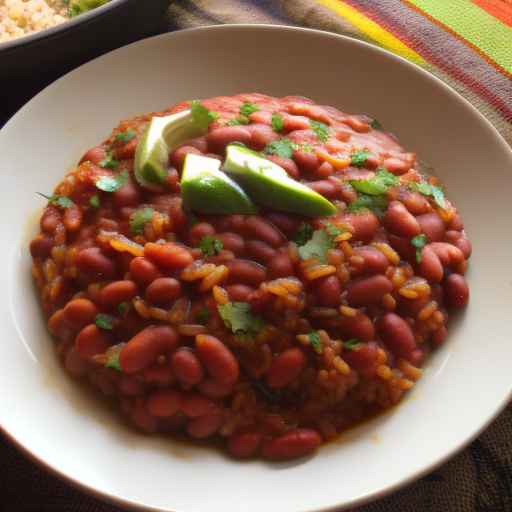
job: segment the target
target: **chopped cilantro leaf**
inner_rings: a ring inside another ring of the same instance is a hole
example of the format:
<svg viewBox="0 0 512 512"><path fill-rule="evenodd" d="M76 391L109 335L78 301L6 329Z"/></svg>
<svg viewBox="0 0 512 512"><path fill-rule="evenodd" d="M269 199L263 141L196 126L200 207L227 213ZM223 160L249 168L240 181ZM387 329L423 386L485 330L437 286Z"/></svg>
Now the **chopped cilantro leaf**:
<svg viewBox="0 0 512 512"><path fill-rule="evenodd" d="M199 100L192 100L190 107L193 119L196 124L205 130L207 129L209 125L219 117L219 115L217 112L209 111L205 106L201 104Z"/></svg>
<svg viewBox="0 0 512 512"><path fill-rule="evenodd" d="M369 151L364 150L360 150L362 151L357 151L352 154L351 159L351 165L357 167L363 167L366 163L367 159L370 155Z"/></svg>
<svg viewBox="0 0 512 512"><path fill-rule="evenodd" d="M435 186L431 186L432 191L432 195L436 203L440 208L444 209L446 206L445 198L443 190L439 187Z"/></svg>
<svg viewBox="0 0 512 512"><path fill-rule="evenodd" d="M130 308L130 304L127 302L122 302L117 305L117 309L120 314L124 316L125 315L127 314Z"/></svg>
<svg viewBox="0 0 512 512"><path fill-rule="evenodd" d="M411 182L409 185L409 189L419 192L423 195L427 196L431 196L439 207L443 209L446 208L446 203L444 193L442 188L432 185L426 182Z"/></svg>
<svg viewBox="0 0 512 512"><path fill-rule="evenodd" d="M126 170L115 176L104 176L97 180L95 184L97 188L103 191L108 192L114 192L120 189L128 180L128 173Z"/></svg>
<svg viewBox="0 0 512 512"><path fill-rule="evenodd" d="M387 198L381 195L376 196L360 193L355 201L349 204L348 210L353 213L357 213L365 210L369 210L376 214L379 217L383 215L388 203Z"/></svg>
<svg viewBox="0 0 512 512"><path fill-rule="evenodd" d="M119 163L118 161L114 159L112 154L111 152L107 152L105 157L99 164L101 168L115 169Z"/></svg>
<svg viewBox="0 0 512 512"><path fill-rule="evenodd" d="M317 331L311 331L308 335L309 342L315 351L319 354L323 353L323 348L321 342L319 334Z"/></svg>
<svg viewBox="0 0 512 512"><path fill-rule="evenodd" d="M333 247L332 239L324 229L320 229L314 231L310 240L306 243L298 248L301 259L306 260L312 258L317 258L321 263L326 263L326 252Z"/></svg>
<svg viewBox="0 0 512 512"><path fill-rule="evenodd" d="M70 198L66 196L56 195L49 196L39 192L37 194L47 199L49 204L65 209L72 207L74 203Z"/></svg>
<svg viewBox="0 0 512 512"><path fill-rule="evenodd" d="M272 129L276 132L278 133L283 131L284 127L284 121L282 115L279 113L273 113L272 116L271 121Z"/></svg>
<svg viewBox="0 0 512 512"><path fill-rule="evenodd" d="M348 350L356 350L360 348L362 344L357 338L351 338L343 343L343 347Z"/></svg>
<svg viewBox="0 0 512 512"><path fill-rule="evenodd" d="M131 232L138 234L142 234L146 223L151 221L154 211L152 208L145 207L147 208L138 209L138 210L131 214L129 222Z"/></svg>
<svg viewBox="0 0 512 512"><path fill-rule="evenodd" d="M239 338L250 340L260 331L263 326L263 320L251 313L251 307L249 303L241 302L229 302L222 305L218 305L218 310L220 315L226 326Z"/></svg>
<svg viewBox="0 0 512 512"><path fill-rule="evenodd" d="M327 223L324 228L329 236L334 240L336 237L345 232L345 229L341 227L335 225L331 223Z"/></svg>
<svg viewBox="0 0 512 512"><path fill-rule="evenodd" d="M399 185L399 178L394 175L382 167L377 172L373 178L365 180L350 180L350 183L356 190L365 194L374 195L379 195L383 194L391 187Z"/></svg>
<svg viewBox="0 0 512 512"><path fill-rule="evenodd" d="M264 149L264 153L269 154L275 155L284 158L292 158L293 152L297 147L293 142L286 138L283 138L269 143Z"/></svg>
<svg viewBox="0 0 512 512"><path fill-rule="evenodd" d="M329 126L324 123L318 121L312 120L311 119L310 124L312 129L320 142L325 142L329 139L330 130Z"/></svg>
<svg viewBox="0 0 512 512"><path fill-rule="evenodd" d="M246 116L247 117L251 115L251 114L260 110L258 106L254 104L249 102L246 102L240 107L239 111L242 116Z"/></svg>
<svg viewBox="0 0 512 512"><path fill-rule="evenodd" d="M104 314L97 314L95 320L95 324L100 328L106 330L112 330L113 328L113 323L114 319L115 318L110 315Z"/></svg>
<svg viewBox="0 0 512 512"><path fill-rule="evenodd" d="M202 238L199 243L199 247L204 256L211 256L218 255L223 248L223 243L219 239L212 236L207 235Z"/></svg>
<svg viewBox="0 0 512 512"><path fill-rule="evenodd" d="M120 142L127 143L133 139L135 138L135 134L133 130L129 129L125 131L117 133L115 137L115 140Z"/></svg>
<svg viewBox="0 0 512 512"><path fill-rule="evenodd" d="M313 229L311 225L307 223L303 222L299 226L297 230L293 236L293 240L298 246L302 246L308 242L311 238L313 234Z"/></svg>
<svg viewBox="0 0 512 512"><path fill-rule="evenodd" d="M375 129L376 130L382 130L382 126L380 122L376 119L374 119L370 124L371 128Z"/></svg>
<svg viewBox="0 0 512 512"><path fill-rule="evenodd" d="M411 245L413 245L416 249L416 260L418 264L421 263L421 257L422 259L421 253L423 248L427 243L427 238L425 234L419 234L411 239Z"/></svg>
<svg viewBox="0 0 512 512"><path fill-rule="evenodd" d="M122 370L120 363L119 356L120 356L120 352L121 351L118 350L114 351L110 354L109 355L105 364L105 367L108 368L116 370L121 372Z"/></svg>
<svg viewBox="0 0 512 512"><path fill-rule="evenodd" d="M195 317L195 321L202 325L206 325L208 321L210 316L210 312L207 307L203 307L196 313Z"/></svg>
<svg viewBox="0 0 512 512"><path fill-rule="evenodd" d="M89 205L94 208L99 208L100 206L100 199L98 194L95 194L89 198Z"/></svg>
<svg viewBox="0 0 512 512"><path fill-rule="evenodd" d="M233 118L227 122L227 125L230 126L242 125L246 125L250 124L250 121L248 117L244 116L239 116L235 118Z"/></svg>
<svg viewBox="0 0 512 512"><path fill-rule="evenodd" d="M307 153L311 153L314 151L314 147L311 144L305 143L303 144L301 144L298 148L294 148Z"/></svg>

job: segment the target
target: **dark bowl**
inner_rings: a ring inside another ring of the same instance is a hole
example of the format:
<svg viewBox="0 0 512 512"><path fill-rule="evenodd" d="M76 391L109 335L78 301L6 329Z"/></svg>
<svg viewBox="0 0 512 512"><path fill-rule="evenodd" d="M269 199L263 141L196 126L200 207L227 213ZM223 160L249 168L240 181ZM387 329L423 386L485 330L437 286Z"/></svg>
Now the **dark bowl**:
<svg viewBox="0 0 512 512"><path fill-rule="evenodd" d="M57 26L0 44L0 89L1 93L0 114L0 121L4 121L7 116L13 113L31 96L47 84L77 66L106 52L147 36L157 34L165 29L165 12L170 2L169 0L111 0L109 3L74 18Z"/></svg>

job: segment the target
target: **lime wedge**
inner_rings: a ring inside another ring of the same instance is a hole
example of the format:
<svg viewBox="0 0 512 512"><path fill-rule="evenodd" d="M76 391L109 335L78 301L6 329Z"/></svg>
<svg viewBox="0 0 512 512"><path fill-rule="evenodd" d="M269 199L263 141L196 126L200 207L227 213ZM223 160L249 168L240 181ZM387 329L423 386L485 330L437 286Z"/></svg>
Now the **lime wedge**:
<svg viewBox="0 0 512 512"><path fill-rule="evenodd" d="M184 208L190 210L210 214L253 214L257 211L253 203L240 186L220 170L220 160L192 154L187 154L184 163L181 180L181 192Z"/></svg>
<svg viewBox="0 0 512 512"><path fill-rule="evenodd" d="M249 195L258 204L275 210L286 211L312 217L334 215L337 211L335 205L308 187L289 177L285 170L271 161L261 157L258 153L237 144L231 144L227 146L226 157L223 168Z"/></svg>

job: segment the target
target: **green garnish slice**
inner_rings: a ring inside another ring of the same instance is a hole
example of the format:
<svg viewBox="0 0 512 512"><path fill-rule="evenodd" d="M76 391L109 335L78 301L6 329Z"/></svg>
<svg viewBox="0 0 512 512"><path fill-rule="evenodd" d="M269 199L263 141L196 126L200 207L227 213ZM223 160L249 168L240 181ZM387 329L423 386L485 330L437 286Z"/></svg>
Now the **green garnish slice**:
<svg viewBox="0 0 512 512"><path fill-rule="evenodd" d="M343 343L343 347L348 350L357 350L361 348L362 344L357 338L351 338Z"/></svg>
<svg viewBox="0 0 512 512"><path fill-rule="evenodd" d="M138 142L135 155L134 172L136 179L141 186L159 185L165 182L169 155L172 151L190 139L206 134L210 123L217 119L218 114L210 111L198 101L192 101L190 110L185 110L169 116L152 118L148 126Z"/></svg>
<svg viewBox="0 0 512 512"><path fill-rule="evenodd" d="M263 153L278 156L282 158L291 158L295 149L298 149L298 146L287 138L284 138L270 142L264 149Z"/></svg>
<svg viewBox="0 0 512 512"><path fill-rule="evenodd" d="M444 193L441 187L434 186L426 182L419 182L421 183L414 182L409 183L409 189L419 192L423 195L427 196L431 196L439 207L443 209L446 208L446 203Z"/></svg>
<svg viewBox="0 0 512 512"><path fill-rule="evenodd" d="M376 119L375 119L370 123L370 127L376 130L382 130L382 124Z"/></svg>
<svg viewBox="0 0 512 512"><path fill-rule="evenodd" d="M120 350L117 350L108 355L107 361L105 363L105 367L108 368L116 370L120 372L122 372L122 368L121 367L119 358L120 356Z"/></svg>
<svg viewBox="0 0 512 512"><path fill-rule="evenodd" d="M101 190L109 193L114 192L118 190L127 183L129 176L126 170L114 176L104 176L98 179L95 184L97 188Z"/></svg>
<svg viewBox="0 0 512 512"><path fill-rule="evenodd" d="M212 236L206 235L201 239L199 243L199 247L201 251L204 256L211 256L218 255L223 248L223 244L221 240Z"/></svg>
<svg viewBox="0 0 512 512"><path fill-rule="evenodd" d="M337 210L335 205L313 190L288 176L284 169L253 151L247 148L234 144L228 144L226 151L226 157L223 168L235 181L239 183L254 201L263 206L276 210L286 211L312 217L333 215Z"/></svg>
<svg viewBox="0 0 512 512"><path fill-rule="evenodd" d="M130 129L126 130L127 131L117 133L115 137L115 140L120 142L127 143L133 139L134 139L136 135L134 131Z"/></svg>
<svg viewBox="0 0 512 512"><path fill-rule="evenodd" d="M250 124L250 119L244 116L239 116L235 118L233 118L227 122L228 127L229 126L246 125Z"/></svg>
<svg viewBox="0 0 512 512"><path fill-rule="evenodd" d="M96 208L96 209L100 207L100 199L98 194L95 194L89 198L89 204L92 208Z"/></svg>
<svg viewBox="0 0 512 512"><path fill-rule="evenodd" d="M129 222L131 232L135 234L141 234L144 232L144 228L145 224L151 221L154 212L153 208L146 207L138 210L131 214Z"/></svg>
<svg viewBox="0 0 512 512"><path fill-rule="evenodd" d="M119 313L123 316L127 314L130 309L130 303L126 302L122 302L117 305L117 309Z"/></svg>
<svg viewBox="0 0 512 512"><path fill-rule="evenodd" d="M207 324L210 317L210 312L207 307L203 307L196 313L195 317L195 321L200 324L202 325L206 325Z"/></svg>
<svg viewBox="0 0 512 512"><path fill-rule="evenodd" d="M365 150L360 150L362 151L357 151L352 154L351 157L351 165L359 168L364 167L368 158L371 154L371 153Z"/></svg>
<svg viewBox="0 0 512 512"><path fill-rule="evenodd" d="M110 315L106 314L97 314L95 320L95 324L100 328L106 330L112 330L113 328L113 323L114 319L115 318Z"/></svg>
<svg viewBox="0 0 512 512"><path fill-rule="evenodd" d="M350 184L358 191L370 195L380 195L386 193L389 188L400 185L399 178L383 168L380 168L372 179L364 180L350 180Z"/></svg>
<svg viewBox="0 0 512 512"><path fill-rule="evenodd" d="M68 12L70 17L73 17L91 10L96 8L107 3L110 0L69 0L68 7Z"/></svg>
<svg viewBox="0 0 512 512"><path fill-rule="evenodd" d="M273 130L278 133L282 132L284 128L284 120L281 114L279 113L273 113L272 116L271 121L271 125Z"/></svg>
<svg viewBox="0 0 512 512"><path fill-rule="evenodd" d="M299 225L297 230L291 239L299 246L303 246L308 240L310 240L313 234L313 227L309 224L304 222Z"/></svg>
<svg viewBox="0 0 512 512"><path fill-rule="evenodd" d="M421 263L421 259L422 259L421 253L423 248L427 243L428 242L427 238L425 234L419 234L411 239L411 245L416 248L416 260L418 264Z"/></svg>
<svg viewBox="0 0 512 512"><path fill-rule="evenodd" d="M65 209L72 207L75 204L69 197L60 195L55 195L49 196L39 192L36 193L47 200L49 204Z"/></svg>
<svg viewBox="0 0 512 512"><path fill-rule="evenodd" d="M181 191L184 209L213 214L252 214L257 211L251 200L241 187L224 173L220 171L220 164L219 160L201 156L189 153L185 158L181 181Z"/></svg>
<svg viewBox="0 0 512 512"><path fill-rule="evenodd" d="M307 260L313 258L317 259L322 263L327 263L327 250L334 248L334 238L343 231L338 227L336 232L331 232L326 228L323 229L319 229L314 231L311 238L303 245L298 247L299 256L300 256L302 260Z"/></svg>
<svg viewBox="0 0 512 512"><path fill-rule="evenodd" d="M324 123L318 121L312 120L311 119L310 124L310 125L316 136L320 142L326 142L328 139L330 135L330 130L329 126Z"/></svg>
<svg viewBox="0 0 512 512"><path fill-rule="evenodd" d="M388 202L385 196L381 195L376 196L360 193L355 201L349 204L348 208L349 212L354 213L360 213L366 211L371 211L377 215L378 217L382 217L388 205Z"/></svg>
<svg viewBox="0 0 512 512"><path fill-rule="evenodd" d="M240 115L247 117L251 115L251 114L260 110L259 106L255 104L249 102L245 102L239 109Z"/></svg>
<svg viewBox="0 0 512 512"><path fill-rule="evenodd" d="M218 305L218 311L227 328L231 330L233 334L239 338L249 340L253 339L259 332L263 326L263 320L259 317L252 314L250 304L243 302L229 302L222 305Z"/></svg>
<svg viewBox="0 0 512 512"><path fill-rule="evenodd" d="M114 169L118 166L119 162L115 160L111 152L107 152L105 158L98 164L103 168Z"/></svg>
<svg viewBox="0 0 512 512"><path fill-rule="evenodd" d="M323 352L323 348L321 342L319 334L317 331L311 331L308 335L309 342L315 351L316 353L320 354Z"/></svg>

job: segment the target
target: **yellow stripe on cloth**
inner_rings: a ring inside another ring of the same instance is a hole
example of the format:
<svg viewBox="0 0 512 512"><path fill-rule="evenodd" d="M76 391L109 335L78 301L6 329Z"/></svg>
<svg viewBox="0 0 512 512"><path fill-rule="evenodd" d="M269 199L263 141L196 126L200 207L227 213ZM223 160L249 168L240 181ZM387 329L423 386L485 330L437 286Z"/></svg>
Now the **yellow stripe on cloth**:
<svg viewBox="0 0 512 512"><path fill-rule="evenodd" d="M330 10L339 16L345 19L357 28L361 32L378 43L383 47L399 55L420 65L426 65L425 60L418 54L392 34L351 6L341 0L317 0L317 2Z"/></svg>

